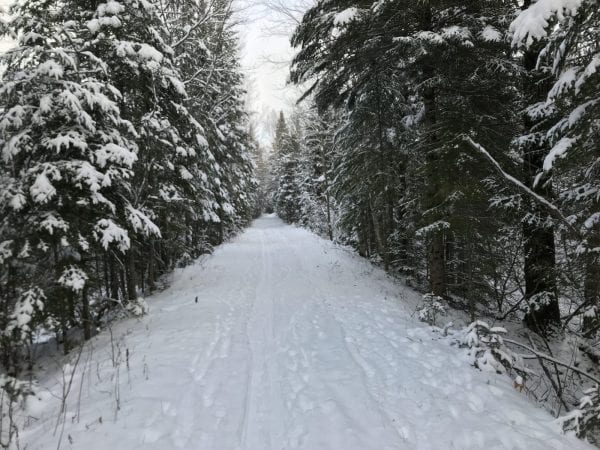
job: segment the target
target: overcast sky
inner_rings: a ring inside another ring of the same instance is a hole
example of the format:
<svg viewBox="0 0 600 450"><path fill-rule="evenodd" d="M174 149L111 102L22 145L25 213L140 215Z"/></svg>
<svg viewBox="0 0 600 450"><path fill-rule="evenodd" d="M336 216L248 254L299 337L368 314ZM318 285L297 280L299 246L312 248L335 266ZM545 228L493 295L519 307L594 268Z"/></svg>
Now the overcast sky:
<svg viewBox="0 0 600 450"><path fill-rule="evenodd" d="M299 96L299 89L288 85L289 65L294 53L289 43L290 38L297 22L313 0L238 0L240 21L239 27L242 63L247 80L248 102L257 130L259 140L265 145L271 138L268 134L269 123L263 123L280 111L289 111Z"/></svg>

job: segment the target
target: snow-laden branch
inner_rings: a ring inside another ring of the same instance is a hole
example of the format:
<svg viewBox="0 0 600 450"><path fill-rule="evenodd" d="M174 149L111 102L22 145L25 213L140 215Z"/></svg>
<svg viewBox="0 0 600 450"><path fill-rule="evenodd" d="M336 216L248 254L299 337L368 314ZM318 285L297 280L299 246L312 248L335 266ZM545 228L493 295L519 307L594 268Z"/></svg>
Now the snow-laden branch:
<svg viewBox="0 0 600 450"><path fill-rule="evenodd" d="M549 32L552 28L552 19L556 18L560 21L564 21L566 17L577 15L578 11L582 4L582 0L539 0L522 11L510 25L510 31L512 35L512 43L513 47L519 47L523 45L527 48L531 46L534 42L546 37Z"/></svg>
<svg viewBox="0 0 600 450"><path fill-rule="evenodd" d="M520 347L532 353L536 358L540 358L564 367L587 378L600 386L600 379L599 379L576 367L571 364L561 361L551 356L540 352L525 344L505 338L502 338L504 342Z"/></svg>
<svg viewBox="0 0 600 450"><path fill-rule="evenodd" d="M573 227L569 221L558 207L514 177L503 170L500 165L484 147L474 141L468 136L464 135L463 138L469 145L483 155L495 168L504 178L519 189L527 194L537 202L547 208L553 215L567 226L569 230L577 234L577 230Z"/></svg>
<svg viewBox="0 0 600 450"><path fill-rule="evenodd" d="M194 31L205 23L211 18L215 15L210 13L213 9L214 1L211 1L209 5L206 7L204 15L201 18L188 28L184 36L175 43L171 44L171 48L175 49L184 43L189 39L191 35Z"/></svg>
<svg viewBox="0 0 600 450"><path fill-rule="evenodd" d="M208 20L209 16L207 15L195 23L189 28L184 36L179 40L173 44L171 46L172 49L176 49L179 46L186 42L194 31Z"/></svg>

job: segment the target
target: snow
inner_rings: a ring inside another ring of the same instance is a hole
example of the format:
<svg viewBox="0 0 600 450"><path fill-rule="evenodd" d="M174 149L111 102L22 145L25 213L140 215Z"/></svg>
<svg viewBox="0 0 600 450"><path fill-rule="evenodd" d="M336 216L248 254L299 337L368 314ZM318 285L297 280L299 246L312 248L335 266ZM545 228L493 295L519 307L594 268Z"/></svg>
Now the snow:
<svg viewBox="0 0 600 450"><path fill-rule="evenodd" d="M596 54L585 68L581 74L579 78L575 83L575 87L578 94L583 85L587 82L586 81L596 73L600 67L600 54Z"/></svg>
<svg viewBox="0 0 600 450"><path fill-rule="evenodd" d="M576 139L569 138L567 137L563 137L555 144L546 156L543 163L543 170L547 172L551 170L553 166L556 159L564 156L568 150L576 141Z"/></svg>
<svg viewBox="0 0 600 450"><path fill-rule="evenodd" d="M22 209L26 204L26 198L21 192L17 192L19 193L14 194L10 200L10 205L13 210L18 211Z"/></svg>
<svg viewBox="0 0 600 450"><path fill-rule="evenodd" d="M436 45L442 44L445 42L441 35L437 33L430 31L420 31L415 34L415 37L420 40Z"/></svg>
<svg viewBox="0 0 600 450"><path fill-rule="evenodd" d="M73 373L72 392L67 400L63 437L63 448L106 449L276 449L339 450L390 449L588 449L589 445L559 432L559 426L547 412L530 404L508 376L474 369L465 350L449 346L444 337L410 317L421 296L386 277L385 273L348 251L296 227L287 226L274 216L263 216L235 240L216 249L214 254L176 272L170 279L171 287L147 299L149 314L119 323L90 341ZM47 394L34 405L35 417L20 434L21 444L31 450L57 447L59 432L54 433L62 389L63 371L59 369L40 381L39 391ZM51 367L74 367L75 354L70 360Z"/></svg>
<svg viewBox="0 0 600 450"><path fill-rule="evenodd" d="M86 283L89 278L85 272L77 267L72 266L65 269L61 275L58 281L59 284L73 291L78 292L82 291Z"/></svg>
<svg viewBox="0 0 600 450"><path fill-rule="evenodd" d="M57 62L52 60L48 60L48 61L41 63L38 67L36 71L38 75L52 77L50 78L60 79L63 75L64 71L62 66Z"/></svg>
<svg viewBox="0 0 600 450"><path fill-rule="evenodd" d="M86 161L72 161L72 166L76 167L74 181L78 183L82 181L87 185L92 193L97 193L107 182L110 186L110 178L104 174L96 170L96 168Z"/></svg>
<svg viewBox="0 0 600 450"><path fill-rule="evenodd" d="M590 230L595 226L600 223L600 212L595 212L589 218L588 217L584 223L585 229L586 227L589 231Z"/></svg>
<svg viewBox="0 0 600 450"><path fill-rule="evenodd" d="M130 205L127 205L127 218L129 223L135 231L140 232L147 236L152 236L162 237L159 229L150 218L143 212L137 209Z"/></svg>
<svg viewBox="0 0 600 450"><path fill-rule="evenodd" d="M95 226L95 230L98 240L104 249L108 250L109 245L114 242L120 250L124 252L130 248L130 239L126 230L122 228L109 219L100 219Z"/></svg>
<svg viewBox="0 0 600 450"><path fill-rule="evenodd" d="M342 11L334 16L334 26L341 26L345 25L349 23L355 19L358 13L358 9L355 7L351 7Z"/></svg>
<svg viewBox="0 0 600 450"><path fill-rule="evenodd" d="M555 17L562 21L567 16L575 16L583 0L538 0L519 14L515 20L511 23L510 28L513 38L512 42L513 46L518 47L522 45L529 47L533 42L545 37L549 29L550 20Z"/></svg>
<svg viewBox="0 0 600 450"><path fill-rule="evenodd" d="M142 59L151 60L159 63L162 61L163 57L162 53L152 46L144 43L142 43L140 49L138 50L138 54Z"/></svg>
<svg viewBox="0 0 600 450"><path fill-rule="evenodd" d="M99 6L98 11L100 16L107 15L117 15L126 10L124 6L118 2L111 0L106 3Z"/></svg>
<svg viewBox="0 0 600 450"><path fill-rule="evenodd" d="M3 114L3 118L0 122L0 130L4 131L10 128L10 127L19 128L23 126L23 120L26 118L27 112L22 105L15 105Z"/></svg>
<svg viewBox="0 0 600 450"><path fill-rule="evenodd" d="M181 166L179 167L180 177L185 180L190 180L194 178L194 177L188 169L183 166Z"/></svg>
<svg viewBox="0 0 600 450"><path fill-rule="evenodd" d="M442 29L441 34L443 38L447 39L470 40L472 37L470 30L466 27L456 26L451 26Z"/></svg>
<svg viewBox="0 0 600 450"><path fill-rule="evenodd" d="M47 114L51 112L52 106L52 96L50 95L45 95L40 98L39 111L42 113Z"/></svg>
<svg viewBox="0 0 600 450"><path fill-rule="evenodd" d="M88 20L87 27L92 34L94 34L98 33L101 27L100 21L97 19L93 19L89 21Z"/></svg>
<svg viewBox="0 0 600 450"><path fill-rule="evenodd" d="M16 325L20 328L24 328L31 320L37 309L39 311L44 309L43 301L45 297L42 292L36 289L32 289L27 291L22 294L20 299L15 306L11 319L15 321Z"/></svg>
<svg viewBox="0 0 600 450"><path fill-rule="evenodd" d="M54 235L55 230L61 230L64 232L68 230L69 228L68 224L61 217L57 217L52 214L48 214L39 222L38 228L47 232L51 235Z"/></svg>
<svg viewBox="0 0 600 450"><path fill-rule="evenodd" d="M572 88L577 78L578 69L571 67L566 67L562 72L548 94L548 99L553 100L558 98L564 94L567 91Z"/></svg>
<svg viewBox="0 0 600 450"><path fill-rule="evenodd" d="M207 148L209 145L207 140L204 136L200 134L196 134L196 141L201 148Z"/></svg>
<svg viewBox="0 0 600 450"><path fill-rule="evenodd" d="M169 80L174 88L178 94L184 97L187 97L186 88L185 90L185 85L182 81L175 77L169 77Z"/></svg>
<svg viewBox="0 0 600 450"><path fill-rule="evenodd" d="M72 130L67 131L49 139L44 139L43 145L56 152L59 153L62 148L69 150L74 147L82 151L87 150L87 145L82 134L76 131Z"/></svg>
<svg viewBox="0 0 600 450"><path fill-rule="evenodd" d="M500 42L503 40L503 36L501 32L494 27L490 25L488 25L482 30L481 34L481 38L485 41L490 42Z"/></svg>
<svg viewBox="0 0 600 450"><path fill-rule="evenodd" d="M30 140L29 136L26 131L13 135L4 145L2 149L2 157L3 161L7 163L25 147L26 147Z"/></svg>
<svg viewBox="0 0 600 450"><path fill-rule="evenodd" d="M131 56L135 54L136 53L132 43L128 41L118 41L115 45L116 52L117 56L122 57Z"/></svg>
<svg viewBox="0 0 600 450"><path fill-rule="evenodd" d="M137 155L132 151L113 143L107 143L97 150L96 149L95 155L97 164L102 168L104 168L108 162L111 162L131 168L133 164L137 159Z"/></svg>
<svg viewBox="0 0 600 450"><path fill-rule="evenodd" d="M90 32L94 34L98 33L103 26L115 28L120 28L122 24L120 20L117 16L108 16L104 17L101 17L98 19L95 18L87 22L87 27L90 31Z"/></svg>
<svg viewBox="0 0 600 450"><path fill-rule="evenodd" d="M52 199L56 194L56 190L50 181L45 172L41 172L43 173L38 174L34 182L30 188L30 194L34 202L42 204L46 203Z"/></svg>

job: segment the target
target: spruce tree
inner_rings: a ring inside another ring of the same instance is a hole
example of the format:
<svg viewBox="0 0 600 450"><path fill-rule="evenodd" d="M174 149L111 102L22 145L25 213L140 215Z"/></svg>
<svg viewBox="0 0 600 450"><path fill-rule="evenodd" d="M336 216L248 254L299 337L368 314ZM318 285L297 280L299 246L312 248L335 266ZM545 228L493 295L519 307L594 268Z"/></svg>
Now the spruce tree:
<svg viewBox="0 0 600 450"><path fill-rule="evenodd" d="M526 247L527 254L531 259L529 273L526 273L527 294L533 309L527 316L530 326L537 328L559 323L560 317L556 295L556 274L554 270L553 229L558 226L567 232L574 247L574 256L584 269L583 280L584 302L581 310L586 312L584 330L590 336L597 331L597 307L600 289L600 265L599 254L600 238L598 166L598 127L594 122L600 113L598 90L600 83L598 72L600 15L597 1L591 0L571 5L541 1L535 3L525 2L523 10L511 26L514 46L523 49L523 57L530 93L527 117L530 133L522 136L519 140L531 156L526 159L530 185L538 192L558 203L569 216L570 224L558 223L542 208L543 226L531 230L529 234L543 240L536 248ZM535 256L545 250L544 257Z"/></svg>
<svg viewBox="0 0 600 450"><path fill-rule="evenodd" d="M86 337L90 336L92 327L87 294L90 288L97 288L99 280L90 269L93 264L91 256L96 251L127 252L132 240L128 233L136 221L146 223L148 232L157 232L156 227L136 212L131 203L133 169L138 160L137 133L118 107L124 96L110 79L108 66L92 41L87 24L96 12L80 2L66 2L60 7L55 2L23 1L11 9L14 17L9 29L18 39L16 46L3 57L7 68L0 93L2 105L0 116L2 159L0 163L2 222L0 228L3 252L3 306L5 328L18 334L23 322L31 333L40 320L53 319L65 338L71 325L82 323ZM18 316L27 310L35 312L28 321Z"/></svg>

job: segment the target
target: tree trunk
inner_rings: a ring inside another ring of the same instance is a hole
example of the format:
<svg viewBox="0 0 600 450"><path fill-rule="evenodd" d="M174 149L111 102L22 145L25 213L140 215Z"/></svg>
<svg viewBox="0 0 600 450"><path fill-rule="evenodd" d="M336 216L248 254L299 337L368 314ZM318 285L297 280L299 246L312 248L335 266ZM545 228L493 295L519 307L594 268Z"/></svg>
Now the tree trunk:
<svg viewBox="0 0 600 450"><path fill-rule="evenodd" d="M428 211L441 205L442 192L436 167L438 157L436 153L437 137L433 131L437 121L436 114L436 95L435 88L426 83L434 78L434 70L430 62L425 61L423 69L423 77L424 87L422 92L424 107L423 125L426 137L426 181L425 206ZM446 283L445 232L443 228L438 227L431 234L429 243L428 258L430 290L434 295L445 296L447 292ZM420 5L419 12L420 29L429 32L432 28L432 12L430 0L423 0ZM439 216L439 213L434 215Z"/></svg>
<svg viewBox="0 0 600 450"><path fill-rule="evenodd" d="M590 313L584 315L582 331L586 337L593 338L597 333L600 324L598 307L600 303L600 256L588 250L585 256L584 300ZM590 233L591 237L588 246L592 248L600 247L600 227L596 226Z"/></svg>
<svg viewBox="0 0 600 450"><path fill-rule="evenodd" d="M116 267L114 255L110 251L108 259L110 278L110 295L111 299L119 301L119 282L118 271Z"/></svg>
<svg viewBox="0 0 600 450"><path fill-rule="evenodd" d="M430 290L435 295L443 297L446 295L446 264L444 238L443 232L435 232L431 237L431 241L429 245L429 272Z"/></svg>
<svg viewBox="0 0 600 450"><path fill-rule="evenodd" d="M89 340L91 337L91 328L92 324L88 294L88 290L87 286L83 288L82 297L82 322L84 337L85 340Z"/></svg>
<svg viewBox="0 0 600 450"><path fill-rule="evenodd" d="M552 325L560 323L560 316L555 277L555 255L554 226L546 220L548 213L525 197L525 204L529 206L533 217L523 225L524 243L524 263L525 295L529 308L524 319L527 326L532 330L544 335ZM526 185L544 198L552 198L552 186L549 179L541 179L534 187L534 181L543 168L543 161L548 149L546 140L543 135L544 129L543 119L532 118L525 112L524 117L525 133L531 133L538 138L523 147L523 178ZM524 53L525 76L523 89L526 97L527 103L531 105L546 99L549 86L547 75L539 73L536 68L540 48L532 48ZM522 8L527 8L532 1L526 0Z"/></svg>
<svg viewBox="0 0 600 450"><path fill-rule="evenodd" d="M135 264L135 258L133 248L130 248L125 257L127 266L126 270L127 274L127 296L128 300L137 300L137 276Z"/></svg>

